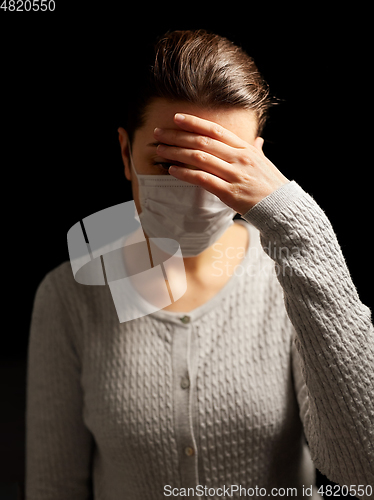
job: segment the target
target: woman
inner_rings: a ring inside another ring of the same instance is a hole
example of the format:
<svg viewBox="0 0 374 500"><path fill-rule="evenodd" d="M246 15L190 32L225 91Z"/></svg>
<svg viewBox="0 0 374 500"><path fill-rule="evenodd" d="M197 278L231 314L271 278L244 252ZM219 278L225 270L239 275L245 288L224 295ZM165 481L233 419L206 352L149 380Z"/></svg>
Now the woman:
<svg viewBox="0 0 374 500"><path fill-rule="evenodd" d="M159 237L177 240L183 257L184 271L169 269L174 284L187 282L186 294L161 310L120 324L108 286L90 287L75 282L68 261L46 275L38 289L34 305L29 348L27 416L27 499L86 499L92 493L95 499L158 499L167 496L197 496L223 498L275 496L320 497L315 484L314 467L359 498L371 498L374 479L374 333L369 310L359 300L331 225L319 206L296 182L288 180L263 154L261 134L271 102L268 89L251 58L226 39L201 30L169 32L157 42L155 56L143 85L133 97L127 128L118 131L126 178L132 182L133 198L146 239ZM125 266L132 274L137 260L124 254ZM243 218L231 220L236 212Z"/></svg>

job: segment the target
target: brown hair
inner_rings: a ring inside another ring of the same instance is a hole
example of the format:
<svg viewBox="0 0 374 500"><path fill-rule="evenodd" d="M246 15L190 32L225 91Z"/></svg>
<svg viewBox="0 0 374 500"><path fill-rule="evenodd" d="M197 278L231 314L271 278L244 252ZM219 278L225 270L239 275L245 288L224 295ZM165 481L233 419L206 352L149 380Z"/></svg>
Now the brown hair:
<svg viewBox="0 0 374 500"><path fill-rule="evenodd" d="M141 72L137 71L138 80L132 94L128 109L127 130L132 143L135 130L144 124L147 107L155 98L160 97L172 100L186 101L208 109L227 107L236 107L251 110L255 113L258 121L257 135L261 134L265 124L269 107L275 103L270 96L268 86L258 70L252 58L241 48L226 38L203 30L166 32L156 43L148 65Z"/></svg>

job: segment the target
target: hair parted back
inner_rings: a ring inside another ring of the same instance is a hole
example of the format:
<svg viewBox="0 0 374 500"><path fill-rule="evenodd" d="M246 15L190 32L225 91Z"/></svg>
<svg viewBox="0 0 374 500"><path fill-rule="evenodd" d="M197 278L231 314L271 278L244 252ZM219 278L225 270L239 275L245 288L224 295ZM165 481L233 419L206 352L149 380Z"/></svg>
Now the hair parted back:
<svg viewBox="0 0 374 500"><path fill-rule="evenodd" d="M132 143L135 130L144 124L147 107L156 97L189 102L203 108L211 109L236 107L253 111L258 121L257 135L260 135L264 127L269 109L274 103L270 95L269 87L259 72L252 58L241 48L226 38L201 29L200 30L170 31L158 39L154 46L154 50L148 65L141 71L137 73L139 80L129 103L127 129Z"/></svg>

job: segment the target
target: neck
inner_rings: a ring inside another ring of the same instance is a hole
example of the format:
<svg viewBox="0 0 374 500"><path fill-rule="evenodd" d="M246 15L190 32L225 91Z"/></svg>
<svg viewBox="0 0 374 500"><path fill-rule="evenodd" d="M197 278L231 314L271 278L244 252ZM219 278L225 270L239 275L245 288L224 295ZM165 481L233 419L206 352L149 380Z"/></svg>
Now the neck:
<svg viewBox="0 0 374 500"><path fill-rule="evenodd" d="M230 245L235 244L235 233L238 226L234 224L228 228L225 232L216 242L201 253L199 255L190 257L183 257L184 266L186 274L193 276L203 275L210 268L220 255L225 254L225 251ZM154 261L163 262L168 259L170 255L157 248L157 256L155 255L152 263L154 266ZM150 250L149 239L146 233L144 233L147 240L149 252ZM152 254L156 254L154 250Z"/></svg>

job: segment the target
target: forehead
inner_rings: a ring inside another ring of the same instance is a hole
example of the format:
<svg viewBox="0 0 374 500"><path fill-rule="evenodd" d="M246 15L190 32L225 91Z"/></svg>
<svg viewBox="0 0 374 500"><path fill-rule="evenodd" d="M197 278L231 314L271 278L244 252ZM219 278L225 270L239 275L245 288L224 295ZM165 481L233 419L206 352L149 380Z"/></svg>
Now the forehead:
<svg viewBox="0 0 374 500"><path fill-rule="evenodd" d="M146 119L144 125L136 131L134 139L140 146L145 142L149 142L153 140L153 131L155 127L180 130L178 126L174 123L173 118L176 113L187 113L218 124L229 130L245 141L251 142L256 138L257 122L256 116L252 111L238 108L221 108L213 110L202 108L192 104L181 101L171 101L157 97L148 107L146 113Z"/></svg>

